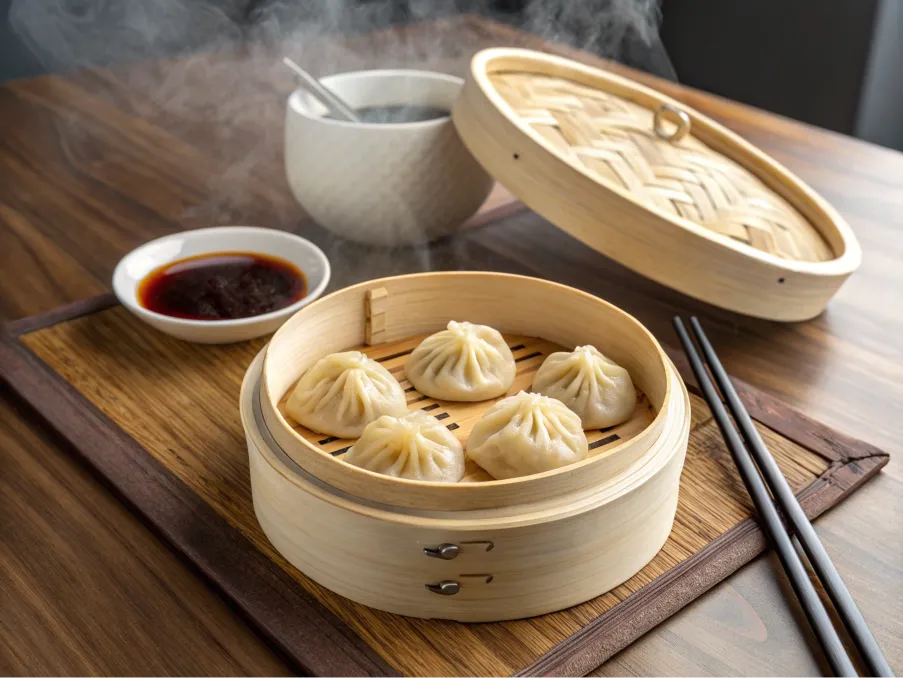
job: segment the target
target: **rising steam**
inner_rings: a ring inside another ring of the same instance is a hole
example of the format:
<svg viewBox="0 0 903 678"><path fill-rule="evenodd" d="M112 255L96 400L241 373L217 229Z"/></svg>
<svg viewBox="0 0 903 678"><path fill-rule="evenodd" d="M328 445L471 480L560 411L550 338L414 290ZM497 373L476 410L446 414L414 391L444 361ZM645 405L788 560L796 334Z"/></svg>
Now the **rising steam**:
<svg viewBox="0 0 903 678"><path fill-rule="evenodd" d="M302 42L327 35L359 33L387 27L400 20L414 22L450 16L462 12L509 18L495 10L496 2L486 0L12 0L9 23L47 68L58 69L107 66L119 62L174 56L222 47L280 41ZM658 0L528 0L518 16L520 27L541 37L608 57L620 58L628 41L651 45L657 40L659 19ZM405 54L401 38L388 52Z"/></svg>
<svg viewBox="0 0 903 678"><path fill-rule="evenodd" d="M241 215L242 198L256 173L265 190L281 191L272 185L272 176L281 176L282 138L281 107L294 82L279 62L286 53L318 75L352 69L405 66L442 71L459 70L474 48L454 29L437 30L427 45L400 34L382 43L378 56L350 48L354 36L405 21L414 22L451 16L465 12L518 22L521 28L545 38L606 57L621 58L628 44L656 45L659 19L657 0L529 0L518 15L499 13L496 0L12 0L9 23L49 71L66 71L85 68L108 68L166 58L168 69L119 68L130 80L128 84L154 111L154 121L204 122L204 150L215 149L205 177L210 198L179 213L165 215L177 227L230 222ZM249 77L236 77L234 61L177 58L218 50L243 53ZM283 197L273 200L269 226L289 225L296 216ZM339 242L329 254L334 258L344 256ZM79 139L70 137L67 143L74 148ZM78 125L72 126L71 136L78 137ZM427 260L423 268L437 265ZM144 115L150 108L133 112ZM455 267L453 261L440 266Z"/></svg>

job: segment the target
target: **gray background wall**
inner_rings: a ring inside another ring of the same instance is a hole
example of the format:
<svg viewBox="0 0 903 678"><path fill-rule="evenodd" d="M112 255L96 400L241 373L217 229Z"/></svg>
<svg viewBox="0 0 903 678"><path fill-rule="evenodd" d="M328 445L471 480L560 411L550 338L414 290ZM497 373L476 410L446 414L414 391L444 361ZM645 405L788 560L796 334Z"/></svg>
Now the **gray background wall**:
<svg viewBox="0 0 903 678"><path fill-rule="evenodd" d="M8 80L36 75L44 71L39 63L11 29L8 18L11 0L0 0L0 83Z"/></svg>
<svg viewBox="0 0 903 678"><path fill-rule="evenodd" d="M871 51L856 122L853 132L856 136L889 147L903 150L903 0L882 0L876 13Z"/></svg>

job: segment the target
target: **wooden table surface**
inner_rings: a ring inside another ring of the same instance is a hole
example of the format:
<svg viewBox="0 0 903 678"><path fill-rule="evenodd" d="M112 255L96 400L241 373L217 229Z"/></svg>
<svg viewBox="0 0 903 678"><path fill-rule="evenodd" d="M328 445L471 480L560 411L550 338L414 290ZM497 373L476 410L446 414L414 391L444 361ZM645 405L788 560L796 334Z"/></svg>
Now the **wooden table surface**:
<svg viewBox="0 0 903 678"><path fill-rule="evenodd" d="M327 248L340 284L369 277L366 270L342 271L342 259L361 259L360 247L334 239L307 220L288 192L282 167L283 100L294 84L271 51L245 50L12 82L0 88L0 318L9 321L109 289L112 267L125 252L150 238L183 229L219 224L250 223L301 231ZM576 242L531 212L458 236L451 259L433 260L429 247L399 256L378 250L366 255L375 270L417 268L496 268L549 277L599 294L639 317L663 342L675 344L668 322L675 311L701 316L731 372L821 420L891 452L892 462L878 478L816 524L819 532L895 669L903 672L903 474L898 463L903 406L903 155L639 74L633 74L725 124L779 160L825 196L848 220L864 248L864 263L819 319L789 326L746 318L701 304L648 281ZM292 670L177 556L4 390L0 414L0 610L0 672L16 674L283 674ZM775 560L767 556L756 561L598 669L598 675L813 674L825 670ZM461 74L472 51L491 44L541 46L537 39L500 25L465 17L335 43L326 41L285 48L319 72L405 63Z"/></svg>

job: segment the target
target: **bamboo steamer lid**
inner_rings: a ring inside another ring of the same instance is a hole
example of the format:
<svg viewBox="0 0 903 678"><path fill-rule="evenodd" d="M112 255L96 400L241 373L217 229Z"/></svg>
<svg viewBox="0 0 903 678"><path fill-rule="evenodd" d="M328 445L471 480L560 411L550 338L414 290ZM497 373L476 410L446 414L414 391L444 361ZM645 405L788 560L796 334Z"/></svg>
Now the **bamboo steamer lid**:
<svg viewBox="0 0 903 678"><path fill-rule="evenodd" d="M691 296L739 313L781 321L805 320L818 314L861 261L861 251L848 225L823 199L778 163L725 128L680 103L632 81L570 60L527 50L500 48L477 53L452 115L460 137L482 165L523 202L558 227L637 272Z"/></svg>

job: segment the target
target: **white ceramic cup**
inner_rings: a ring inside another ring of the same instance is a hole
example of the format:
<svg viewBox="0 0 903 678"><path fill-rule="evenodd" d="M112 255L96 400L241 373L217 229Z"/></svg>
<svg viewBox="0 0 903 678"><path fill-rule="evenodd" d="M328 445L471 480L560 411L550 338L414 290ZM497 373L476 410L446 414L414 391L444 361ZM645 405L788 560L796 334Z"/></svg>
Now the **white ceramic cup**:
<svg viewBox="0 0 903 678"><path fill-rule="evenodd" d="M287 103L285 157L288 184L299 203L319 224L342 237L364 243L391 246L425 242L453 232L480 208L495 183L463 145L449 116L417 122L387 124L346 122L324 117L328 111L302 88L292 93ZM446 74L413 70L377 70L346 73L322 78L321 82L354 108L400 105L430 106L450 111L464 81Z"/></svg>
<svg viewBox="0 0 903 678"><path fill-rule="evenodd" d="M129 253L118 263L113 274L113 290L120 302L137 317L158 330L184 340L199 343L221 344L242 341L274 332L294 313L319 297L325 289L330 279L330 267L328 259L316 245L299 236L278 230L245 226L224 226L177 233L148 242ZM255 316L230 320L195 320L172 317L149 310L139 303L138 286L148 274L162 266L192 256L229 251L250 252L278 257L296 265L303 273L307 283L307 295L282 309Z"/></svg>

